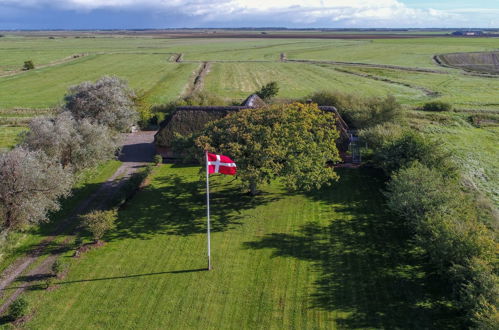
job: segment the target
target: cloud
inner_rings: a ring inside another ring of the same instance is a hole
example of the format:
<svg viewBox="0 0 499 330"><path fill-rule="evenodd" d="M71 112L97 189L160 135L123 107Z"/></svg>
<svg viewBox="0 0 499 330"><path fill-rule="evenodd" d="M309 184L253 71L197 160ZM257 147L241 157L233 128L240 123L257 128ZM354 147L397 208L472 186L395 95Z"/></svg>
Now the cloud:
<svg viewBox="0 0 499 330"><path fill-rule="evenodd" d="M0 0L0 7L21 8L27 10L40 10L48 8L56 10L90 15L94 12L102 11L134 13L134 11L147 12L156 17L162 15L166 18L173 19L173 12L177 17L177 21L184 17L185 26L253 26L258 25L272 26L305 27L313 26L328 27L439 27L453 26L456 22L469 22L468 17L472 11L462 12L455 10L438 10L430 8L411 8L399 0L22 0ZM481 15L477 10L475 15Z"/></svg>

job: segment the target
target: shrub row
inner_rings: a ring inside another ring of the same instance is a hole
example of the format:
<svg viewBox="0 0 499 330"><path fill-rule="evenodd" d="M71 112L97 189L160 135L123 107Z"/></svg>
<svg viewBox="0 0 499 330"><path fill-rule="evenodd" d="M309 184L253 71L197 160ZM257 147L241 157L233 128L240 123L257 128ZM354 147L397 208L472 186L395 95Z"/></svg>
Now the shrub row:
<svg viewBox="0 0 499 330"><path fill-rule="evenodd" d="M308 99L320 106L332 106L336 107L338 111L350 127L358 129L373 127L379 124L396 121L402 117L402 107L393 96L388 96L384 98L374 97L368 98L364 98L349 94L338 92L324 91L320 91L309 96Z"/></svg>
<svg viewBox="0 0 499 330"><path fill-rule="evenodd" d="M462 190L457 169L450 160L449 154L441 150L437 143L427 140L417 133L405 131L400 127L386 125L362 131L361 135L369 139L376 148L373 159L375 165L383 169L390 178L385 194L389 208L405 222L414 235L415 242L427 253L429 261L435 268L440 277L450 283L454 305L461 310L464 316L463 326L484 329L499 329L499 318L498 307L499 303L498 270L494 264L496 251L494 237L495 233L480 221L477 207L471 196Z"/></svg>

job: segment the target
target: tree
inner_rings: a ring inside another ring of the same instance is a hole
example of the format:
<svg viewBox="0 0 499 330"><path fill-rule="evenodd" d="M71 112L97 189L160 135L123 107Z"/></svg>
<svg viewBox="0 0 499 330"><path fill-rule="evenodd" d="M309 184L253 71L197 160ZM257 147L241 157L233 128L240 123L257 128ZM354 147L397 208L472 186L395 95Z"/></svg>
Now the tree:
<svg viewBox="0 0 499 330"><path fill-rule="evenodd" d="M69 111L78 120L87 119L93 122L108 126L118 131L123 132L129 131L131 127L138 121L138 115L134 103L135 95L126 82L116 77L104 76L95 83L89 82L84 82L76 86L71 86L64 99L65 104L63 109Z"/></svg>
<svg viewBox="0 0 499 330"><path fill-rule="evenodd" d="M263 86L259 90L255 92L260 98L264 100L268 100L277 95L279 91L279 88L277 82L273 81Z"/></svg>
<svg viewBox="0 0 499 330"><path fill-rule="evenodd" d="M56 160L66 167L71 166L75 171L94 166L101 162L112 158L115 154L119 147L119 136L106 126L95 123L91 123L88 119L83 119L79 121L75 120L69 112L65 111L54 117L39 117L34 119L30 122L29 129L25 134L22 145L29 150L41 150L51 158Z"/></svg>
<svg viewBox="0 0 499 330"><path fill-rule="evenodd" d="M252 195L256 194L258 185L279 177L290 190L319 188L323 185L327 185L338 177L332 168L325 165L330 161L334 162L339 160L339 154L335 142L339 135L336 129L334 114L323 112L315 105L307 105L296 103L290 105L277 105L259 109L248 109L233 113L208 125L204 131L195 139L197 147L203 150L223 153L231 156L238 164L238 176L249 188Z"/></svg>
<svg viewBox="0 0 499 330"><path fill-rule="evenodd" d="M27 60L29 61L24 61L23 68L24 71L31 70L35 68L34 64L32 60Z"/></svg>
<svg viewBox="0 0 499 330"><path fill-rule="evenodd" d="M29 151L19 147L8 152L0 154L0 216L1 224L6 230L17 229L31 223L32 224L47 220L47 212L59 209L58 199L69 195L72 182L72 174L56 162L50 159L42 151Z"/></svg>
<svg viewBox="0 0 499 330"><path fill-rule="evenodd" d="M418 161L431 168L437 168L447 176L455 176L456 172L456 168L452 161L449 153L441 148L438 142L429 140L425 138L420 134L412 132L406 132L399 138L385 144L376 152L374 159L376 164L388 174L399 169L410 165L413 161Z"/></svg>
<svg viewBox="0 0 499 330"><path fill-rule="evenodd" d="M93 211L87 214L82 216L84 229L85 228L90 232L91 232L96 242L97 242L103 237L106 232L115 228L115 222L117 218L117 209L112 210L102 211Z"/></svg>

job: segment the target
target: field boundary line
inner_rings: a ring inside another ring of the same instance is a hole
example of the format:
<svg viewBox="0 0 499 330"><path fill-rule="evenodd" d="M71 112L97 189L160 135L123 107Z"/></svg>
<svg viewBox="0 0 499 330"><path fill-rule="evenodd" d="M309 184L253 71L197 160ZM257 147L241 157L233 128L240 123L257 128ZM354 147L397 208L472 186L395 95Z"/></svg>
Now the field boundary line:
<svg viewBox="0 0 499 330"><path fill-rule="evenodd" d="M30 70L26 70L18 69L20 70L7 71L3 73L0 73L0 77L6 77L13 76L25 73L39 69L41 69L55 66L71 62L87 57L93 54L87 53L82 53L80 54L76 54L69 56L65 58L54 61L47 64L41 65L36 66L35 69Z"/></svg>
<svg viewBox="0 0 499 330"><path fill-rule="evenodd" d="M351 66L358 66L389 69L394 69L403 71L416 72L428 73L441 74L448 74L448 71L420 68L414 67L415 68L401 66L380 64L373 64L358 62L344 62L340 61L318 60L314 60L292 59L288 59L287 62L309 63L316 64L329 64Z"/></svg>
<svg viewBox="0 0 499 330"><path fill-rule="evenodd" d="M390 79L369 74L366 73L354 72L339 68L334 68L334 70L343 73L353 75L364 78L383 82L387 83L401 86L421 91L427 96L432 97L437 97L441 95L440 92L434 91L427 88L393 80Z"/></svg>

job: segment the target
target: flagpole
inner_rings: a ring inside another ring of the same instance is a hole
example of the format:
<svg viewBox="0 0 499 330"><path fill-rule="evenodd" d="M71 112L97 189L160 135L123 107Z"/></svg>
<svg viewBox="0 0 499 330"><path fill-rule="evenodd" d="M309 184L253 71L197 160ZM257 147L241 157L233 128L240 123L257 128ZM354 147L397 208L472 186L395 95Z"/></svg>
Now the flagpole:
<svg viewBox="0 0 499 330"><path fill-rule="evenodd" d="M207 244L208 266L208 270L211 270L211 250L210 229L210 209L209 188L209 182L208 153L209 152L205 151L206 169L206 185L207 207Z"/></svg>

